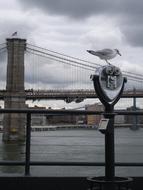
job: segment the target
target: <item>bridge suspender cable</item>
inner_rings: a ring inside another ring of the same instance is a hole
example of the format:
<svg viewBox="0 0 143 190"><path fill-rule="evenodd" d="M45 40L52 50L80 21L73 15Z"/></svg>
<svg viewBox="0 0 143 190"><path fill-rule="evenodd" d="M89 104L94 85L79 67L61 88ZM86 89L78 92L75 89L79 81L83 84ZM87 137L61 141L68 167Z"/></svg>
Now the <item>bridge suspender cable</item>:
<svg viewBox="0 0 143 190"><path fill-rule="evenodd" d="M81 65L77 65L70 63L71 60L68 60L64 59L65 61L62 60L64 58L60 58L62 59L60 60L52 57L49 57L45 55L40 54L30 51L27 50L28 53L31 53L35 55L44 57L51 60L60 62L66 64L76 67L77 67L88 70L92 71L96 71L95 70L88 68L87 69L88 65L84 65L84 66L83 68L83 64L76 62L72 61L72 62L77 64L77 63ZM130 80L137 81L138 82L142 82L143 78L137 77L138 76L133 76L126 74L125 75L125 76L130 78ZM68 62L66 62L67 60Z"/></svg>
<svg viewBox="0 0 143 190"><path fill-rule="evenodd" d="M96 71L90 68L84 67L80 65L75 65L69 62L63 61L64 60L59 60L55 58L50 57L39 54L35 53L36 52L29 51L27 50L28 53L31 53L38 56L44 57L51 60L59 62L73 66L78 67L82 69L85 69L91 71Z"/></svg>
<svg viewBox="0 0 143 190"><path fill-rule="evenodd" d="M1 43L0 46L5 45L7 44L5 43Z"/></svg>
<svg viewBox="0 0 143 190"><path fill-rule="evenodd" d="M59 53L55 51L40 47L35 45L29 44L26 45L32 46L36 48L41 49L42 52L42 50L45 51L50 52L56 54L67 57L73 59L84 62L89 64L94 65L95 69L96 68L98 67L95 67L95 65L99 67L100 66L102 65L100 64L99 64L92 62L88 61L75 57L74 57L60 53ZM143 75L136 73L129 72L127 71L123 71L123 73L135 76L137 75L141 77L143 77Z"/></svg>
<svg viewBox="0 0 143 190"><path fill-rule="evenodd" d="M1 49L0 47L0 51L3 50L6 50L6 47L2 47ZM2 52L3 52L4 51L2 51Z"/></svg>
<svg viewBox="0 0 143 190"><path fill-rule="evenodd" d="M49 53L43 52L39 50L28 48L26 49L29 50L33 51L46 55L56 58L59 60L72 62L73 63L87 67L89 67L94 69L98 68L97 67L84 64L85 63L82 63L72 60L64 58L59 56L53 55Z"/></svg>
<svg viewBox="0 0 143 190"><path fill-rule="evenodd" d="M92 67L94 66L88 65L83 63L68 59L58 56L48 53L35 49L29 48L27 48L27 52L35 54L39 56L45 57L45 58L60 62L70 65L77 67L79 67L83 69L87 69L92 71L96 71L94 70L97 69L97 67ZM123 72L125 76L129 78L129 79L134 81L141 82L143 81L143 76L142 74L140 78L140 76L135 76L135 74L130 72L128 72L132 74L127 74L124 72ZM29 50L31 51L28 51Z"/></svg>
<svg viewBox="0 0 143 190"><path fill-rule="evenodd" d="M39 53L51 56L55 58L45 57L51 59L52 59L56 61L62 62L66 64L69 64L76 67L80 67L80 68L89 70L94 71L93 69L95 69L99 67L100 66L102 65L95 63L81 59L67 55L54 51L44 48L31 44L27 43L27 46L28 44L27 48L31 50L36 51ZM143 75L136 73L129 72L125 71L123 71L123 74L131 79L136 79L142 81L143 79ZM46 51L59 55L73 59L84 62L84 63L88 63L88 65L84 64L83 63L71 60L58 56L50 54L49 54L45 52L44 51ZM0 53L4 52L2 51L1 50L6 50L6 46L1 48L0 47ZM30 48L28 46L30 46L43 50L43 51L40 51L36 49ZM6 45L6 43L1 43L0 46ZM54 58L62 59L62 61L56 59ZM43 56L39 54L38 54L38 56ZM68 61L68 63L66 62L64 61ZM78 64L78 65L74 65L74 64ZM78 66L79 64L81 66ZM72 62L73 64L70 63ZM93 65L95 66L92 66Z"/></svg>
<svg viewBox="0 0 143 190"><path fill-rule="evenodd" d="M101 64L95 63L85 60L75 57L71 56L61 53L59 53L55 51L44 48L30 44L27 44L34 47L35 47L39 49L41 49L41 52L43 50L48 52L56 54L62 56L72 59L84 62L90 64L94 65L94 68L96 64L97 67L96 68L100 66L101 66Z"/></svg>

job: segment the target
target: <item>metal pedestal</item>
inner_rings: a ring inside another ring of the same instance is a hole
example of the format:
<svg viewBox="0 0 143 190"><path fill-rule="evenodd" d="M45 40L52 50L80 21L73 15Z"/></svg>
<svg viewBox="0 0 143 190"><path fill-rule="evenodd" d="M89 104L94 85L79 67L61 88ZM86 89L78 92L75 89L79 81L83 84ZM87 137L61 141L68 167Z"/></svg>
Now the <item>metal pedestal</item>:
<svg viewBox="0 0 143 190"><path fill-rule="evenodd" d="M110 181L109 179L107 182L106 178L101 176L102 177L91 177L87 178L87 180L89 184L89 189L87 190L131 190L132 188L131 189L133 179L128 177L114 177L113 180Z"/></svg>
<svg viewBox="0 0 143 190"><path fill-rule="evenodd" d="M92 75L91 77L93 81L96 94L105 108L105 113L104 117L108 119L109 121L107 127L103 130L100 131L105 135L105 176L99 177L86 178L89 183L89 190L127 190L131 189L130 184L131 186L132 178L124 177L116 177L115 174L115 161L114 154L115 156L114 149L114 106L118 101L119 100L124 88L124 84L128 81L123 77L121 72L119 68L112 65L109 66L101 67L96 71L95 75Z"/></svg>

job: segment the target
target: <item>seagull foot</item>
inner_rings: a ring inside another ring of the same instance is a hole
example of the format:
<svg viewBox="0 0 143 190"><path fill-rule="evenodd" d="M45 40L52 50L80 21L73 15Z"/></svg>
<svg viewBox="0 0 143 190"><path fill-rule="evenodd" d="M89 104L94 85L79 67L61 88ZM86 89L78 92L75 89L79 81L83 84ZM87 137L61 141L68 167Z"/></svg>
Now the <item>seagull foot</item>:
<svg viewBox="0 0 143 190"><path fill-rule="evenodd" d="M111 63L106 60L105 60L107 64L111 65Z"/></svg>

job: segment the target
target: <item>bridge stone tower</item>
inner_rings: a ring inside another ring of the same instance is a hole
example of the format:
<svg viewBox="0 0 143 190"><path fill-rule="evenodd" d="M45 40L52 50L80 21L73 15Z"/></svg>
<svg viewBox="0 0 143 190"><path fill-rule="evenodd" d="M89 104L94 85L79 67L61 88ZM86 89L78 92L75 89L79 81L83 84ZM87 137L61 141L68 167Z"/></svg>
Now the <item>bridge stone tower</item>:
<svg viewBox="0 0 143 190"><path fill-rule="evenodd" d="M24 77L24 53L26 49L26 40L24 39L14 38L11 38L7 39L7 49L8 53L7 68L6 90L6 97L4 100L4 106L5 108L9 108L20 109L25 108L25 98ZM4 118L3 129L4 127L3 136L3 140L4 142L15 141L24 141L25 139L25 116L24 114L16 113L6 113L8 114L4 114Z"/></svg>

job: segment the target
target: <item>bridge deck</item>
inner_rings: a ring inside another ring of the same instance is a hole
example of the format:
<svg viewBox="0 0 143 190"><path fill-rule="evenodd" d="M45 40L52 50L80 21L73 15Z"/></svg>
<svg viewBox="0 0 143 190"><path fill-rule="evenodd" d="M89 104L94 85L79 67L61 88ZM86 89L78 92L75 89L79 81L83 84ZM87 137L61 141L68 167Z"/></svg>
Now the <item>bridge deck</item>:
<svg viewBox="0 0 143 190"><path fill-rule="evenodd" d="M24 96L27 100L34 100L39 99L37 100L44 99L53 99L66 100L67 102L74 101L74 99L77 103L84 100L84 99L91 98L97 98L97 96L94 90L36 90L28 89L30 90L25 90L25 94ZM143 96L143 90L137 90L135 93L133 90L124 91L124 92L122 96L124 98L131 98L135 97L138 98L142 98ZM4 98L9 96L9 93L4 90L0 90L0 99L3 100ZM23 96L20 97L24 98L23 97Z"/></svg>

